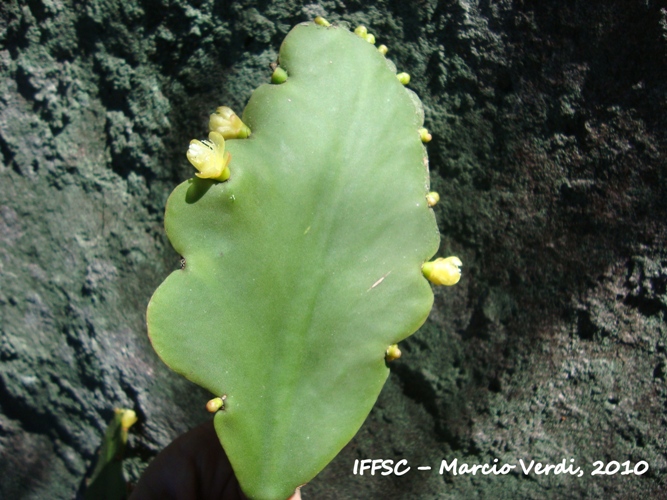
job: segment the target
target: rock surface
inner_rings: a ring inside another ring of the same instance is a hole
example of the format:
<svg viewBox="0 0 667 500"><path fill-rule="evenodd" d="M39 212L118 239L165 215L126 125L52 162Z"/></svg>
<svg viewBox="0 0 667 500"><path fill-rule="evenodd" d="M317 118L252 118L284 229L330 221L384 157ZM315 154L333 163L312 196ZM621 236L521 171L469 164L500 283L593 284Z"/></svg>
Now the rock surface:
<svg viewBox="0 0 667 500"><path fill-rule="evenodd" d="M333 463L302 492L306 498L655 498L665 486L667 440L664 434L667 368L667 12L659 1L613 0L606 3L448 0L404 2L238 0L233 2L10 0L0 6L0 498L73 498L94 458L114 406L135 407L141 420L131 432L127 473L134 480L152 457L177 435L208 417L202 409L208 395L169 371L156 358L145 335L144 310L152 291L180 261L163 236L162 213L169 190L192 173L183 153L190 139L203 133L210 110L223 103L241 111L253 88L267 80L280 43L292 25L321 14L331 20L368 25L399 68L412 74L411 86L422 98L433 140L428 146L434 187L443 199L436 208L443 237L441 255L459 254L464 263L464 277L456 288L436 290L436 305L426 326L402 345L403 353L365 426ZM352 475L356 458L407 459L413 470L402 476ZM441 460L493 465L495 459L518 466L508 475L438 475ZM523 474L518 460L556 464L572 458L586 475ZM595 460L650 464L644 475L591 476Z"/></svg>

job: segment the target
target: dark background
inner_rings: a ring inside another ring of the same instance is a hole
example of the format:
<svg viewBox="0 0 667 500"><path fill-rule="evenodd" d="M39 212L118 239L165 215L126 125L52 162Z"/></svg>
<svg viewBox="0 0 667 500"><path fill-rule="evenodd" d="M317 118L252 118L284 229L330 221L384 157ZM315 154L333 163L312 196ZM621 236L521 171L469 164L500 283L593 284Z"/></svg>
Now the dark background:
<svg viewBox="0 0 667 500"><path fill-rule="evenodd" d="M369 27L423 100L433 140L428 146L434 187L443 197L436 209L442 234L441 256L456 254L464 261L464 275L457 287L436 289L436 306L424 328L402 344L404 357L392 365L390 379L362 430L327 469L303 490L303 498L657 498L665 479L667 444L665 436L667 357L667 169L667 5L653 0L557 1L486 0L304 1L62 0L6 1L0 7L0 498L71 499L91 465L115 406L134 407L141 419L131 432L126 471L134 481L153 456L176 436L208 417L203 408L208 395L163 367L147 342L144 309L153 290L179 263L162 230L164 202L173 186L193 174L184 154L190 139L204 134L209 112L222 103L240 112L254 87L267 81L280 43L293 24L319 16ZM556 463L573 457L587 475L438 476L440 459L472 463L518 463L519 459ZM352 476L355 458L404 459L436 469L397 477ZM594 460L647 461L651 468L645 475L590 476Z"/></svg>

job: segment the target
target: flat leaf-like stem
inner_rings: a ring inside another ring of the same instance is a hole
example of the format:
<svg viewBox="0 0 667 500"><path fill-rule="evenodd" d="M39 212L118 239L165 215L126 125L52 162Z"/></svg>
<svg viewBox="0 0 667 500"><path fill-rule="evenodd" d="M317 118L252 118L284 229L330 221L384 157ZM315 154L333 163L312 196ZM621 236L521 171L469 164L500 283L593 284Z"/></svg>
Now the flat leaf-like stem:
<svg viewBox="0 0 667 500"><path fill-rule="evenodd" d="M437 251L439 235L433 214L426 201L429 186L426 154L419 133L424 116L379 51L366 41L342 28L304 24L293 28L280 49L279 63L289 76L284 84L260 86L253 94L242 118L252 131L250 138L226 141L231 157L229 181L222 182L193 178L179 185L168 200L165 222L167 233L176 251L185 257L187 266L172 273L154 294L148 309L149 334L156 352L171 368L226 400L215 416L215 428L246 494L252 498L283 500L318 473L355 434L370 411L389 373L384 360L387 348L415 332L425 320L434 301L430 285L422 274L421 265Z"/></svg>

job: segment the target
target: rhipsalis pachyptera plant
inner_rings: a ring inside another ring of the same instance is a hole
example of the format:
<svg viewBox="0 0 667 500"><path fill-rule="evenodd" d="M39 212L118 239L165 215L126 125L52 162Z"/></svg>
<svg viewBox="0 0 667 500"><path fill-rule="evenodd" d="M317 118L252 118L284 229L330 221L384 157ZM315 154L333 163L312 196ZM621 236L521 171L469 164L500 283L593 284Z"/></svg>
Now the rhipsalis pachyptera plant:
<svg viewBox="0 0 667 500"><path fill-rule="evenodd" d="M427 262L439 248L439 234L431 206L438 201L437 193L430 193L427 155L423 144L432 138L423 127L423 112L418 97L404 86L409 80L407 73L398 73L385 55L387 48L374 46L374 37L360 27L353 33L319 19L295 27L284 41L271 82L255 90L241 118L224 106L211 115L209 140L192 142L186 156L199 172L174 190L166 206L165 227L173 247L186 259L183 268L172 273L156 291L148 307L149 334L155 350L170 367L214 394L206 408L215 413L215 428L245 493L252 498L284 500L300 485L312 479L355 434L370 411L389 373L386 362L401 355L395 344L415 332L426 319L433 303L432 283L450 285L459 280L461 262L455 257Z"/></svg>

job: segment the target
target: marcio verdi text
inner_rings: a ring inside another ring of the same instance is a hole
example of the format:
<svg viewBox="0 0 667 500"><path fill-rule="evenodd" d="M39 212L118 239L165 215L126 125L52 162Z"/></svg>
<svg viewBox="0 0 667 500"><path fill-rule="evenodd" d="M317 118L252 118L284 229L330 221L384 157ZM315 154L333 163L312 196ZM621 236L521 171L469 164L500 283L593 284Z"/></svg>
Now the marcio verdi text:
<svg viewBox="0 0 667 500"><path fill-rule="evenodd" d="M518 464L505 463L501 464L497 458L491 463L477 464L460 463L456 458L450 461L442 460L439 467L439 474L464 475L505 475L515 470L526 475L532 474L541 475L562 475L566 474L578 477L584 476L584 470L575 464L575 458L563 459L555 464L519 459ZM392 475L401 476L412 470L405 458L396 462L390 459L356 459L354 463L353 474L358 475L374 475L378 474L384 476ZM621 475L642 475L650 468L647 462L641 461L632 467L629 461L621 463L614 461L607 462L596 461L591 465L595 468L590 475L613 475L617 473ZM427 466L419 466L415 468L420 471L430 471L433 467Z"/></svg>

